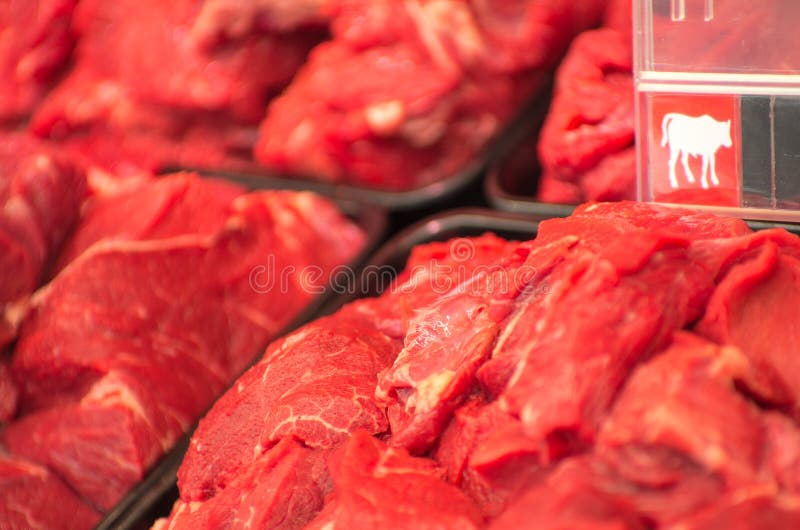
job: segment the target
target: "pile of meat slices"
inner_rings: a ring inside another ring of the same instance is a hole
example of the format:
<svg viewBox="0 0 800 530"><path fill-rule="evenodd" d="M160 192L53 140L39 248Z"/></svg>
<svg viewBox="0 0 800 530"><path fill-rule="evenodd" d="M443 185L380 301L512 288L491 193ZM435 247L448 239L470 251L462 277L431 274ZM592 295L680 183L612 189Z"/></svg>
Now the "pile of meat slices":
<svg viewBox="0 0 800 530"><path fill-rule="evenodd" d="M159 457L163 455L269 342L297 317L338 266L351 262L364 246L364 233L330 202L310 193L270 191L247 193L236 185L179 174L141 181L115 181L115 190L87 183L83 170L57 149L20 135L0 145L0 456L0 528L88 528L117 503ZM266 291L258 274L297 270L280 285ZM310 265L321 273L305 277L300 273Z"/></svg>
<svg viewBox="0 0 800 530"><path fill-rule="evenodd" d="M28 118L28 129L42 137L53 138L118 175L178 166L254 170L256 162L270 170L387 189L408 189L451 175L469 166L526 100L538 91L576 34L598 23L606 0L515 0L511 1L411 0L171 0L6 0L0 4L0 27L7 28L0 45L0 122Z"/></svg>
<svg viewBox="0 0 800 530"><path fill-rule="evenodd" d="M179 472L180 497L168 518L158 521L154 528L391 529L666 529L683 530L800 528L800 364L797 359L799 330L794 313L800 302L800 239L778 228L754 233L741 221L649 205L623 202L583 205L569 218L544 221L533 241L511 243L491 235L417 247L396 282L381 297L357 301L270 345L261 361L242 376L201 421Z"/></svg>

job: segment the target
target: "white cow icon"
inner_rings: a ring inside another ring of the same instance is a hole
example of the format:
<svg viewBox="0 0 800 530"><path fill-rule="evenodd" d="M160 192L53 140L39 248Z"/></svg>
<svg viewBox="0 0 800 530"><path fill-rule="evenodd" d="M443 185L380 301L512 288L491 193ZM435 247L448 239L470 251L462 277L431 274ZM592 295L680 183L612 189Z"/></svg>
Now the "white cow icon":
<svg viewBox="0 0 800 530"><path fill-rule="evenodd" d="M715 186L719 186L719 181L715 170L716 153L720 147L730 148L732 144L731 133L731 120L720 122L708 115L704 115L697 117L676 113L667 113L662 120L662 147L669 145L670 150L669 169L670 186L674 189L679 188L676 173L676 166L679 155L689 184L694 183L695 179L688 162L688 156L702 156L702 170L701 185L705 190L709 187L707 177L710 168L711 183Z"/></svg>

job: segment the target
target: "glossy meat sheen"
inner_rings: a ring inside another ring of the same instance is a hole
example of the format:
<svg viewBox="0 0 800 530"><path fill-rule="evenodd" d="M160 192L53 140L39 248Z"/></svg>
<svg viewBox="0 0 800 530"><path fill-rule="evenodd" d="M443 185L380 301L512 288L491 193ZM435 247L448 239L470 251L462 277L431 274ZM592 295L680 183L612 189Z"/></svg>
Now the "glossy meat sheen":
<svg viewBox="0 0 800 530"><path fill-rule="evenodd" d="M237 381L234 387L217 402L196 431L178 475L182 498L186 500L202 500L212 497L231 483L234 478L256 464L261 455L284 437L293 436L311 448L332 448L345 440L355 429L365 429L374 434L385 432L388 426L383 410L374 402L373 393L377 373L388 365L396 354L396 345L389 337L370 329L359 320L336 315L307 326L271 346L262 360Z"/></svg>
<svg viewBox="0 0 800 530"><path fill-rule="evenodd" d="M100 514L86 505L56 477L45 468L28 461L0 454L0 519L4 529L15 530L73 530L77 528L91 528L100 521Z"/></svg>
<svg viewBox="0 0 800 530"><path fill-rule="evenodd" d="M390 448L361 430L330 456L328 465L334 487L333 492L319 516L304 528L308 530L339 529L358 530L389 528L399 530L432 530L437 529L472 530L482 527L482 517L466 496L453 486L441 480L439 471L434 462L428 459L411 457L403 449Z"/></svg>
<svg viewBox="0 0 800 530"><path fill-rule="evenodd" d="M162 2L158 0L122 1L85 0L78 3L72 28L79 38L73 67L37 109L29 126L36 134L64 141L73 151L118 174L163 170L167 167L243 167L255 140L250 128L262 118L269 99L285 86L305 59L309 50L322 38L321 31L306 27L297 31L293 24L302 25L302 16L275 29L261 27L261 20L253 20L259 27L231 42L215 43L218 24L222 33L233 30L226 21L224 2L206 2L202 0L181 0ZM239 2L237 13L255 9L254 18L264 7Z"/></svg>
<svg viewBox="0 0 800 530"><path fill-rule="evenodd" d="M554 95L549 113L539 140L538 150L543 169L539 194L545 202L578 203L587 200L619 200L635 198L635 170L632 63L632 49L629 35L617 30L605 28L586 32L576 39L558 71Z"/></svg>
<svg viewBox="0 0 800 530"><path fill-rule="evenodd" d="M0 433L0 438L11 451L45 464L99 509L109 510L212 402L270 338L290 323L327 281L333 267L349 262L363 245L363 232L340 214L331 202L307 193L271 191L240 195L239 188L183 174L144 183L120 194L96 196L65 251L63 268L46 288L38 292L14 353L11 372L19 385L22 416ZM299 271L271 287L252 280L259 267ZM311 279L298 272L312 265L319 268L319 275ZM204 212L208 218L195 220L198 212Z"/></svg>
<svg viewBox="0 0 800 530"><path fill-rule="evenodd" d="M572 36L599 20L602 1L581 2L526 0L496 3L431 0L416 2L401 0L339 0L329 4L334 39L317 47L286 92L272 103L261 128L254 156L269 168L328 181L353 183L362 186L399 190L417 187L467 169L525 100L541 87L545 74L563 52ZM335 80L348 78L344 87Z"/></svg>
<svg viewBox="0 0 800 530"><path fill-rule="evenodd" d="M71 19L77 0L5 0L0 5L0 26L3 30L3 37L0 41L0 122L19 119L28 115L45 94L50 85L67 61L74 44L74 36L70 30Z"/></svg>
<svg viewBox="0 0 800 530"><path fill-rule="evenodd" d="M173 530L184 529L199 530L263 528L274 530L291 530L303 528L322 507L324 494L330 489L329 479L322 451L308 449L290 438L284 438L281 442L265 452L223 490L206 501L177 501L169 517L156 522L153 530Z"/></svg>
<svg viewBox="0 0 800 530"><path fill-rule="evenodd" d="M86 192L86 183L83 168L65 156L61 150L54 146L22 134L4 133L0 135L0 270L4 271L0 277L0 366L6 362L1 353L15 337L27 307L29 295L42 284L61 245L78 218L80 206ZM11 417L16 406L12 381L3 375L4 369L0 367L0 422Z"/></svg>
<svg viewBox="0 0 800 530"><path fill-rule="evenodd" d="M800 239L781 230L752 231L741 220L639 203L584 204L569 217L541 222L535 240L510 244L490 235L434 243L416 248L396 281L380 297L360 300L272 345L258 366L238 381L201 425L179 474L182 499L172 517L191 515L191 506L215 505L233 517L257 487L274 488L268 476L257 486L249 482L264 457L291 439L325 452L333 490L307 527L311 530L365 528L464 528L596 530L694 530L732 527L762 530L793 527L797 509L800 429L792 380L796 327L790 313L799 283ZM296 490L288 487L266 505L291 500ZM772 310L788 315L774 326L763 315ZM295 421L301 413L312 409L311 422ZM760 334L763 325L774 339Z"/></svg>

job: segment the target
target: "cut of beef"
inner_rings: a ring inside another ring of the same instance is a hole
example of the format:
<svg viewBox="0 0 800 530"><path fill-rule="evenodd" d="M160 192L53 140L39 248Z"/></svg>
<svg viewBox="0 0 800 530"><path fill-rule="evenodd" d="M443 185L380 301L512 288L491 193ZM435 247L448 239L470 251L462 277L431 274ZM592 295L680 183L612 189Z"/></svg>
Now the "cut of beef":
<svg viewBox="0 0 800 530"><path fill-rule="evenodd" d="M235 0L203 0L200 12L192 26L192 37L204 45L212 45L222 41L239 39L251 34L269 30L285 32L322 25L327 20L322 6L327 0L253 0L246 2Z"/></svg>
<svg viewBox="0 0 800 530"><path fill-rule="evenodd" d="M473 528L595 530L714 529L737 524L750 530L793 528L797 510L800 427L797 423L792 361L797 335L789 315L780 324L791 328L784 332L764 316L774 309L787 315L799 287L800 239L781 230L752 231L741 220L639 203L625 202L580 206L570 218L541 221L536 240L510 244L490 235L431 244L414 249L405 269L382 296L353 303L270 346L262 361L235 384L200 425L179 473L180 499L169 522L175 528L239 520L260 487L266 491L267 503L248 512L263 520L295 493L305 499L285 524L300 524L313 516L306 529L365 528ZM291 458L300 486L275 497L268 461L288 443L306 446L306 468ZM333 487L321 510L307 475L324 453ZM759 325L777 338L764 338ZM411 457L409 451L432 458Z"/></svg>
<svg viewBox="0 0 800 530"><path fill-rule="evenodd" d="M494 520L489 528L493 530L647 530L649 526L644 518L637 513L632 504L597 487L593 479L593 471L584 459L578 458L570 460L555 472L542 484L531 489L518 499L501 515Z"/></svg>
<svg viewBox="0 0 800 530"><path fill-rule="evenodd" d="M244 190L238 186L223 181L199 180L190 173L172 175L162 180L149 182L142 187L136 186L109 193L101 191L89 199L84 206L80 224L68 240L58 258L57 270L61 270L95 243L105 240L157 240L189 234L212 236L232 213L232 203L236 197L244 194Z"/></svg>
<svg viewBox="0 0 800 530"><path fill-rule="evenodd" d="M214 24L228 25L215 12L214 3L197 0L180 0L166 3L155 0L112 2L82 0L76 9L73 26L79 37L74 66L33 117L32 128L37 134L66 140L73 149L116 171L151 170L177 165L212 166L231 165L249 155L255 135L247 131L262 118L268 100L290 80L310 49L321 39L320 31L290 27L252 32L232 42L211 46L199 41L194 32L212 31Z"/></svg>
<svg viewBox="0 0 800 530"><path fill-rule="evenodd" d="M41 283L46 270L78 216L80 206L86 191L84 171L71 162L55 147L23 135L5 133L0 136L0 270L4 271L0 279L0 354L14 337L20 320L24 314L27 298ZM0 402L0 410L7 408ZM5 417L0 411L0 422Z"/></svg>
<svg viewBox="0 0 800 530"><path fill-rule="evenodd" d="M95 197L87 209L86 217L66 247L61 270L49 285L36 294L32 310L21 332L12 363L14 379L19 382L22 416L0 434L11 451L45 464L100 509L108 510L176 440L270 338L286 326L326 284L333 268L351 260L363 245L363 234L328 201L307 193L272 191L239 196L239 188L183 174L144 183L115 195ZM282 279L280 284L264 285L258 275ZM313 265L315 276L303 274Z"/></svg>
<svg viewBox="0 0 800 530"><path fill-rule="evenodd" d="M747 494L740 493L723 498L713 507L695 516L682 521L665 529L667 530L754 530L791 529L800 527L800 498L792 495L783 495L757 489L751 493Z"/></svg>
<svg viewBox="0 0 800 530"><path fill-rule="evenodd" d="M17 386L11 375L11 373L5 359L0 362L0 422L4 422L10 419L15 415L18 405L19 394Z"/></svg>
<svg viewBox="0 0 800 530"><path fill-rule="evenodd" d="M441 473L434 462L428 459L410 457L403 449L390 448L363 431L358 431L327 460L334 487L333 492L319 516L307 526L305 530L343 529L356 530L381 528L427 530L441 529L468 530L480 528L483 521L478 511L463 493L441 479Z"/></svg>
<svg viewBox="0 0 800 530"><path fill-rule="evenodd" d="M330 448L342 442L356 429L366 429L375 434L386 432L388 425L384 412L374 401L373 395L377 374L391 363L398 350L397 343L383 334L371 329L359 318L349 318L346 312L313 323L269 347L262 360L237 381L235 387L224 395L201 422L193 438L178 475L182 499L187 501L208 499L226 488L238 474L245 472L271 447L283 437L291 436L311 447Z"/></svg>
<svg viewBox="0 0 800 530"><path fill-rule="evenodd" d="M523 421L527 435L543 441L554 435L572 437L581 442L591 442L617 392L634 366L665 345L672 332L696 320L713 289L717 272L691 250L692 239L704 239L703 231L722 231L723 226L712 217L626 203L614 209L603 206L581 208L572 218L542 222L529 265L540 268L535 248L570 237L578 239L561 263L546 276L537 278L546 293L533 301L542 307L529 339L519 345L519 350L504 353L515 357L516 364L508 384L499 397L501 407ZM681 224L694 227L686 233L678 231ZM733 223L746 232L746 227L740 222ZM638 214L627 218L625 211Z"/></svg>
<svg viewBox="0 0 800 530"><path fill-rule="evenodd" d="M153 530L177 530L181 529L200 530L260 528L274 530L291 530L303 528L322 507L324 494L331 488L322 451L308 449L290 438L285 438L260 456L242 473L235 478L226 489L206 501L177 501L169 518L157 522Z"/></svg>
<svg viewBox="0 0 800 530"><path fill-rule="evenodd" d="M70 30L71 19L77 0L5 0L0 5L0 26L3 30L3 37L0 41L0 122L22 118L28 114L42 97L68 58L74 43L74 37Z"/></svg>
<svg viewBox="0 0 800 530"><path fill-rule="evenodd" d="M497 402L486 404L476 400L466 404L457 411L447 430L443 433L436 451L436 458L447 470L449 481L457 485L475 501L485 515L491 518L502 512L507 502L525 486L535 481L543 475L545 467L541 463L558 457L566 451L554 445L551 449L525 435L520 421L501 410Z"/></svg>
<svg viewBox="0 0 800 530"><path fill-rule="evenodd" d="M603 3L598 1L576 3L563 1L517 0L498 6L481 2L427 1L422 2L345 0L331 2L333 41L320 45L284 94L271 104L255 150L256 158L270 168L329 181L392 189L409 189L449 176L467 167L527 98L540 88L544 76L564 50L573 35L598 21ZM345 86L336 81L343 78L349 79Z"/></svg>
<svg viewBox="0 0 800 530"><path fill-rule="evenodd" d="M635 198L634 106L632 72L632 47L629 34L608 28L585 32L577 38L559 69L551 108L541 133L538 149L543 171L540 184L539 197L546 202L577 203L586 200L618 200Z"/></svg>
<svg viewBox="0 0 800 530"><path fill-rule="evenodd" d="M800 301L800 249L796 238L781 231L760 233L740 249L735 249L734 255L739 261L730 267L709 303L702 321L696 326L699 332L722 344L731 344L739 348L752 362L760 376L771 383L768 388L753 388L752 391L764 399L791 407L796 418L800 412L800 364L795 356L785 353L792 351L800 337L800 330L790 324L795 308Z"/></svg>
<svg viewBox="0 0 800 530"><path fill-rule="evenodd" d="M13 530L73 530L79 528L90 528L99 522L100 514L87 506L57 478L45 468L24 460L13 458L0 453L0 520L4 529Z"/></svg>
<svg viewBox="0 0 800 530"><path fill-rule="evenodd" d="M115 80L104 78L92 72L75 70L51 92L33 117L29 126L34 133L56 140L73 155L119 176L148 174L161 170L168 165L235 168L243 163L243 157L249 154L255 135L220 111L204 113L145 101L138 97L133 89Z"/></svg>
<svg viewBox="0 0 800 530"><path fill-rule="evenodd" d="M444 242L435 242L414 247L404 269L387 285L378 286L385 292L380 298L354 302L353 308L371 321L372 325L396 339L403 339L418 311L448 293L479 272L486 274L503 273L503 262L518 263L525 259L526 251L513 242L508 242L492 234L471 238L459 238Z"/></svg>

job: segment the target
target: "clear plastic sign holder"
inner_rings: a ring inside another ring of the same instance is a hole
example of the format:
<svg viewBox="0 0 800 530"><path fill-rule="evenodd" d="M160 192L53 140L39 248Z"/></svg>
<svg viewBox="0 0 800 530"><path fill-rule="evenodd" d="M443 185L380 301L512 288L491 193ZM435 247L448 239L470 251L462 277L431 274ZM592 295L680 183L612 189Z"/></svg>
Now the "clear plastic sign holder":
<svg viewBox="0 0 800 530"><path fill-rule="evenodd" d="M638 191L640 200L692 206L752 219L800 221L800 0L634 0L634 34Z"/></svg>

